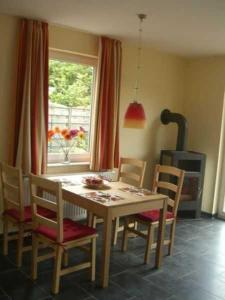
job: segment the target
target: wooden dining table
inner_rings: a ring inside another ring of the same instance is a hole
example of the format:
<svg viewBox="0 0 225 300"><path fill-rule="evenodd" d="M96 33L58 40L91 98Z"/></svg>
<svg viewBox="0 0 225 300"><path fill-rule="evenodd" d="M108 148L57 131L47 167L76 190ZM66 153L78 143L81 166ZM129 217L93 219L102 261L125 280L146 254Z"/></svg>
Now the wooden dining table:
<svg viewBox="0 0 225 300"><path fill-rule="evenodd" d="M121 217L142 212L149 210L156 209L160 209L160 214L158 236L155 261L155 268L160 268L162 261L162 257L164 236L165 224L165 220L167 208L167 196L160 194L156 194L150 193L146 195L139 193L128 192L128 190L133 187L123 182L107 182L103 190L91 189L82 184L74 184L71 175L68 181L65 185L64 183L62 191L64 200L83 208L96 215L104 219L103 234L102 259L101 266L101 286L105 288L109 283L110 252L112 243L111 239L112 233L112 226L113 220L117 217ZM89 196L95 192L106 193L107 195L104 202ZM60 179L60 175L59 177L54 176L54 180ZM46 177L51 180L51 175Z"/></svg>

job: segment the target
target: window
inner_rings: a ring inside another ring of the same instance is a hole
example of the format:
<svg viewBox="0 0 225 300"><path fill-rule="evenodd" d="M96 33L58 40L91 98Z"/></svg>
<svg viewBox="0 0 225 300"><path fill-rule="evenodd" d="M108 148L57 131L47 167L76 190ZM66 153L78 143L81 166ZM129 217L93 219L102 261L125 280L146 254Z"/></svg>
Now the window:
<svg viewBox="0 0 225 300"><path fill-rule="evenodd" d="M90 148L91 126L93 107L93 100L97 59L88 57L55 51L50 51L49 68L49 131L48 154L48 163L77 162L86 161L90 161Z"/></svg>

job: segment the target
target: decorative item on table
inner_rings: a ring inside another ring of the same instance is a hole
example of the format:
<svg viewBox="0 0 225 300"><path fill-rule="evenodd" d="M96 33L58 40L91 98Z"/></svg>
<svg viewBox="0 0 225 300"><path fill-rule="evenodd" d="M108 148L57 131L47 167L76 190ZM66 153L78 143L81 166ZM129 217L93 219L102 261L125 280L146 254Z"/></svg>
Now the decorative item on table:
<svg viewBox="0 0 225 300"><path fill-rule="evenodd" d="M103 203L107 203L111 201L125 200L124 199L124 198L116 194L113 194L101 192L97 191L99 192L91 192L83 194L84 197L94 201L97 201Z"/></svg>
<svg viewBox="0 0 225 300"><path fill-rule="evenodd" d="M60 178L56 177L58 178L51 178L51 180L55 182L59 182L64 186L76 186L80 185L80 182L77 180L70 180L66 178Z"/></svg>
<svg viewBox="0 0 225 300"><path fill-rule="evenodd" d="M146 196L155 194L155 193L147 189L132 187L125 187L127 188L122 188L119 190L126 192L132 193L137 195L140 196Z"/></svg>
<svg viewBox="0 0 225 300"><path fill-rule="evenodd" d="M119 195L115 194L107 193L99 192L99 193L101 196L103 198L108 199L106 200L111 201L124 200L124 198Z"/></svg>
<svg viewBox="0 0 225 300"><path fill-rule="evenodd" d="M97 189L102 187L103 185L104 187L104 181L101 177L97 176L87 176L83 178L83 183L89 188L93 188Z"/></svg>
<svg viewBox="0 0 225 300"><path fill-rule="evenodd" d="M65 129L60 129L59 127L55 127L55 128L48 131L48 140L49 142L54 141L59 145L64 154L64 163L66 164L70 163L69 154L71 150L78 146L81 142L81 141L85 139L86 132L82 126L78 129L72 128L74 129L63 128Z"/></svg>
<svg viewBox="0 0 225 300"><path fill-rule="evenodd" d="M103 203L107 202L106 201L106 199L104 199L100 196L99 196L98 192L91 192L87 193L81 195L86 198L91 200L96 201Z"/></svg>

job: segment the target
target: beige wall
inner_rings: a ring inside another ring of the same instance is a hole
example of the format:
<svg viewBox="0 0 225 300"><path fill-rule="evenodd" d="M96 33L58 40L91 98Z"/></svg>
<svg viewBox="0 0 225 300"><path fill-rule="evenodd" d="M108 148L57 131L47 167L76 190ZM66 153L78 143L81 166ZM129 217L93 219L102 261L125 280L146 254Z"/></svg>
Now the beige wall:
<svg viewBox="0 0 225 300"><path fill-rule="evenodd" d="M223 57L214 57L189 60L187 65L186 80L184 111L189 123L189 148L201 152L206 153L207 157L206 170L203 197L203 203L202 210L211 213L215 213L216 205L214 205L214 194L217 166L222 113L223 105L225 81L225 56Z"/></svg>
<svg viewBox="0 0 225 300"><path fill-rule="evenodd" d="M52 25L50 25L49 28L49 46L52 48L69 51L74 52L79 54L83 54L91 56L97 56L98 52L98 37L94 35L72 29L71 28Z"/></svg>
<svg viewBox="0 0 225 300"><path fill-rule="evenodd" d="M122 74L120 119L121 155L146 159L148 163L145 185L149 186L151 178L151 173L154 163L158 161L160 149L175 149L177 125L161 125L159 119L160 113L165 107L174 111L184 113L189 121L189 149L200 151L207 154L206 178L203 199L203 210L208 212L212 211L215 180L218 152L219 137L224 89L225 67L225 57L187 60L148 48L143 48L143 66L141 71L140 88L140 100L144 105L148 119L146 130L135 130L122 128L123 117L128 104L132 100L136 71L135 67L136 55L136 45L123 42L123 55ZM1 67L0 78L0 118L1 122L0 131L0 160L6 160L10 151L10 144L12 140L12 114L14 110L15 96L15 81L17 52L18 25L19 18L0 15L0 34L1 38L0 53L0 63ZM93 56L97 56L98 40L97 36L67 28L50 25L49 31L50 37L50 47L54 48Z"/></svg>
<svg viewBox="0 0 225 300"><path fill-rule="evenodd" d="M185 60L169 54L163 53L149 49L144 49L143 54L143 59L144 63L141 72L141 81L140 100L144 105L148 118L146 130L132 130L122 128L123 118L126 109L133 96L133 87L136 77L136 66L134 62L136 61L136 45L123 43L123 54L122 75L121 92L120 127L121 155L146 159L148 163L146 172L145 185L149 186L151 182L151 171L154 164L158 159L160 149L174 148L176 141L176 126L172 125L166 127L160 124L159 117L161 110L165 108L169 108L175 111L182 112L183 108L184 94ZM95 56L97 55L98 47L98 37L93 35L67 28L50 25L49 31L50 43L50 47L66 51L70 51Z"/></svg>
<svg viewBox="0 0 225 300"><path fill-rule="evenodd" d="M0 35L1 39L0 46L0 108L0 161L10 161L12 157L11 146L13 142L13 125L14 125L12 116L14 115L14 105L16 86L16 71L17 49L18 25L18 19L16 18L5 16L0 15ZM2 208L2 203L0 200L0 213ZM0 232L2 232L1 223L0 224Z"/></svg>
<svg viewBox="0 0 225 300"><path fill-rule="evenodd" d="M206 153L207 158L202 210L210 213L215 212L216 206L214 198L215 183L218 157L220 130L224 92L225 64L225 57L215 57L195 59L184 59L148 48L143 49L142 57L143 65L141 70L140 89L140 100L144 105L147 116L147 126L145 130L138 130L126 129L122 127L124 113L133 96L133 88L136 77L136 68L135 64L136 56L136 46L128 43L123 42L123 56L121 89L120 130L121 156L131 156L147 160L148 164L146 172L145 183L147 187L150 185L153 166L159 157L160 149L175 149L177 129L175 125L164 126L160 123L159 116L162 109L168 108L174 111L184 113L189 123L188 146L189 149ZM61 27L54 26L50 26L50 47L91 55L97 55L98 40L96 36Z"/></svg>
<svg viewBox="0 0 225 300"><path fill-rule="evenodd" d="M139 97L140 101L144 106L147 117L147 124L146 129L142 130L122 128L123 119L125 111L134 94L134 86L136 78L136 49L135 45L123 43L123 53L122 76L121 89L120 134L121 156L134 157L147 160L147 165L145 181L145 186L150 186L153 166L159 160L159 154L161 149L175 149L176 144L177 126L172 124L166 126L161 124L159 117L162 110L168 107L172 111L183 113L184 91L185 60L175 56L145 48L142 53L142 60L143 62L141 70L140 90Z"/></svg>
<svg viewBox="0 0 225 300"><path fill-rule="evenodd" d="M0 15L0 35L1 39L0 46L0 107L0 118L1 122L0 127L0 160L7 161L11 158L11 146L13 138L13 125L14 125L12 117L14 114L14 105L16 86L16 69L18 36L18 20L17 18Z"/></svg>

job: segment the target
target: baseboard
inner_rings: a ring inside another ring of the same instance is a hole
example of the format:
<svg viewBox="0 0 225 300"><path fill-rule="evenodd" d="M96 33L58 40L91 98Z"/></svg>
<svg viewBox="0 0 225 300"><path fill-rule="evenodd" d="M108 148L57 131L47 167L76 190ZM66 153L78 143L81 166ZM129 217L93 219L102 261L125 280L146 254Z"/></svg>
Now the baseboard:
<svg viewBox="0 0 225 300"><path fill-rule="evenodd" d="M199 217L197 218L196 219L195 212L196 211L179 211L178 214L178 219L183 220L187 219L188 220L200 220L202 218L206 218L210 219L219 218L217 213L214 214L202 211L201 212Z"/></svg>
<svg viewBox="0 0 225 300"><path fill-rule="evenodd" d="M214 214L202 211L201 212L201 217L210 218L214 219L212 218L218 218L218 214L216 213L214 213Z"/></svg>

